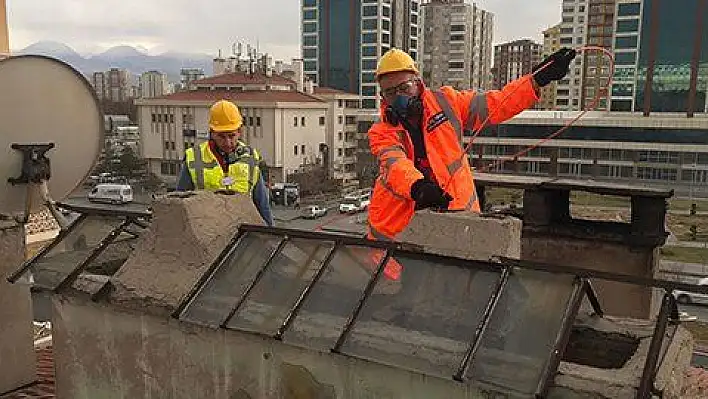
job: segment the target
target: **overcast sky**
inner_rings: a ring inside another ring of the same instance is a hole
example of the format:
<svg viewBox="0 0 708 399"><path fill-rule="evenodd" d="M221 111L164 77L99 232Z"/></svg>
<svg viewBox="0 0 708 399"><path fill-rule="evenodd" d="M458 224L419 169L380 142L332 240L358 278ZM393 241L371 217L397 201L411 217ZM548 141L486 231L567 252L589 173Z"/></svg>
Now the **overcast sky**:
<svg viewBox="0 0 708 399"><path fill-rule="evenodd" d="M116 45L130 45L143 48L153 55L169 50L215 54L220 47L226 52L234 41L260 42L261 51L273 54L275 58L287 60L299 56L299 0L208 0L201 2L193 0L7 0L10 31L11 48L20 49L42 39L63 42L82 54L99 52ZM518 38L529 38L540 40L542 30L560 20L561 0L477 0L479 6L495 14L494 42L498 43Z"/></svg>

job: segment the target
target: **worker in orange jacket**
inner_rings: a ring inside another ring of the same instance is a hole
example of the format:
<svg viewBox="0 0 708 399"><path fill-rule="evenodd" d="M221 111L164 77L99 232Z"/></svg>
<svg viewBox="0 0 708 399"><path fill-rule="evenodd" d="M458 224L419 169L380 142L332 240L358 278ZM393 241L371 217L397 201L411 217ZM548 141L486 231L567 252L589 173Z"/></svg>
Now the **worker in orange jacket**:
<svg viewBox="0 0 708 399"><path fill-rule="evenodd" d="M462 146L463 131L478 129L491 113L489 123L498 124L533 106L539 98L539 88L564 77L567 73L571 62L576 54L575 50L564 48L551 55L534 69L534 75L527 75L511 82L502 89L485 92L470 90L459 91L447 86L434 91L425 86L413 59L401 50L395 48L386 52L379 61L375 75L383 99L380 113L381 119L371 127L368 133L372 155L378 159L380 170L375 183L369 208L369 239L393 241L408 225L416 210L431 208L447 210L481 211L475 188L472 170ZM402 267L392 261L384 271L389 279L398 279Z"/></svg>

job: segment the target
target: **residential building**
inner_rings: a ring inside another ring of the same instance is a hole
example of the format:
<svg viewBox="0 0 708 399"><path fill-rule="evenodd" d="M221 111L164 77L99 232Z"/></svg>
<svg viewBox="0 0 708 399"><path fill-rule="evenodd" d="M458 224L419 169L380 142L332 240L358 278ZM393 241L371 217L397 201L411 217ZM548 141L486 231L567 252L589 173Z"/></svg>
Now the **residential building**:
<svg viewBox="0 0 708 399"><path fill-rule="evenodd" d="M7 20L6 0L0 0L0 59L1 59L10 55L9 42L9 32Z"/></svg>
<svg viewBox="0 0 708 399"><path fill-rule="evenodd" d="M560 34L561 24L559 23L543 31L544 41L543 40L542 54L541 58L544 59L560 49ZM538 108L548 110L555 109L557 82L553 81L541 89L541 97Z"/></svg>
<svg viewBox="0 0 708 399"><path fill-rule="evenodd" d="M353 172L357 154L347 150L349 146L344 134L347 130L347 117L355 112L346 108L358 106L358 96L327 89L315 89L312 83L302 84L276 74L270 76L260 73L236 72L202 79L190 83L190 90L156 98L138 100L141 141L142 156L147 159L150 170L170 184L175 183L186 148L208 139L208 114L210 106L219 99L231 100L239 106L244 120L241 140L259 150L267 166L269 183L286 182L290 175L314 165L324 166L332 171L332 177L340 180L341 185L356 184L356 176ZM306 91L296 90L302 85ZM343 134L340 142L339 131Z"/></svg>
<svg viewBox="0 0 708 399"><path fill-rule="evenodd" d="M105 72L94 72L92 75L92 85L96 93L98 100L102 100L106 99L107 87L107 77Z"/></svg>
<svg viewBox="0 0 708 399"><path fill-rule="evenodd" d="M377 109L380 102L375 81L374 74L379 57L390 48L396 47L408 52L417 60L419 51L419 16L420 0L353 0L348 2L323 0L303 0L301 10L302 55L306 77L321 87L329 87L362 96L362 108Z"/></svg>
<svg viewBox="0 0 708 399"><path fill-rule="evenodd" d="M421 18L423 22L420 39L422 44L420 65L425 82L431 87L437 87L448 85L461 89L490 89L492 38L493 14L479 8L474 4L466 3L462 0L434 0L422 5Z"/></svg>
<svg viewBox="0 0 708 399"><path fill-rule="evenodd" d="M525 154L520 153L569 123L580 111L525 111L502 124L488 127L474 141L472 159L477 168L485 169L493 164L489 171L507 173L554 176L612 181L676 189L676 196L695 196L708 197L708 116L701 115L691 118L678 114L654 114L648 117L629 113L609 113L605 111L589 112L572 127L557 138L542 143L536 148Z"/></svg>
<svg viewBox="0 0 708 399"><path fill-rule="evenodd" d="M681 112L690 116L707 111L706 92L708 88L708 41L705 37L706 27L706 6L703 0L684 0L679 8L673 3L654 0L618 0L616 6L614 44L616 66L612 91L612 110L641 112L646 116L656 112Z"/></svg>
<svg viewBox="0 0 708 399"><path fill-rule="evenodd" d="M149 98L162 96L170 93L169 84L166 74L158 71L149 71L144 73L140 76L139 87L139 96L142 98Z"/></svg>
<svg viewBox="0 0 708 399"><path fill-rule="evenodd" d="M560 29L560 47L576 48L582 46L586 43L586 20L588 12L586 0L562 0L562 19ZM555 108L561 110L578 110L581 106L581 93L583 74L583 57L577 57L570 66L568 75L557 83Z"/></svg>
<svg viewBox="0 0 708 399"><path fill-rule="evenodd" d="M594 109L601 110L609 110L609 97L608 82L610 78L610 63L607 56L597 51L592 52L586 52L582 55L583 59L583 77L581 89L581 109L589 108L596 101ZM589 0L587 4L587 21L585 29L587 34L586 44L611 50L613 46L614 19L616 0Z"/></svg>
<svg viewBox="0 0 708 399"><path fill-rule="evenodd" d="M204 70L201 68L180 68L180 89L187 89L190 83L197 80L203 79L205 76Z"/></svg>
<svg viewBox="0 0 708 399"><path fill-rule="evenodd" d="M500 89L510 82L530 73L534 65L538 64L541 60L541 45L530 40L526 39L522 39L494 46L494 88Z"/></svg>

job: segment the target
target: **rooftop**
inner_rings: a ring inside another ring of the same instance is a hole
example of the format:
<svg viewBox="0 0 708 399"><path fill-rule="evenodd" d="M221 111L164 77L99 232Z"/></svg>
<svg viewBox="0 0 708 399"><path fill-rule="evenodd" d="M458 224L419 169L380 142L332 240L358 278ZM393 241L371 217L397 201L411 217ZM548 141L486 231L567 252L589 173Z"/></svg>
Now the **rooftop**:
<svg viewBox="0 0 708 399"><path fill-rule="evenodd" d="M354 93L351 93L343 91L338 89L327 87L314 87L314 94L317 95L343 95L354 96L358 97L358 95Z"/></svg>
<svg viewBox="0 0 708 399"><path fill-rule="evenodd" d="M234 72L230 73L209 77L192 82L191 84L196 86L211 85L236 85L259 84L290 85L295 86L297 82L274 73L271 77L261 73L255 73L251 74L243 72Z"/></svg>
<svg viewBox="0 0 708 399"><path fill-rule="evenodd" d="M309 103L322 103L323 101L314 96L302 92L281 90L256 90L244 91L222 90L194 90L192 91L180 92L164 96L141 101L141 103L149 103L157 101L176 101L199 102L212 102L224 99L239 102L286 102Z"/></svg>

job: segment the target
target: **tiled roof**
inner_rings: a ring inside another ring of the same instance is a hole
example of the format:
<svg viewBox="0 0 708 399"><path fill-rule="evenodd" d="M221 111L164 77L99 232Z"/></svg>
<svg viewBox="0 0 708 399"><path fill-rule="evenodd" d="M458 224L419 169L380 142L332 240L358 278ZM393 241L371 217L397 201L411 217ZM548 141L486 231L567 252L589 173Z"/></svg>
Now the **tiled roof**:
<svg viewBox="0 0 708 399"><path fill-rule="evenodd" d="M180 92L156 98L150 100L191 101L217 101L223 99L238 102L314 102L318 103L323 101L311 95L293 90L273 90L257 91L259 90L247 91L219 90L194 90L192 91Z"/></svg>
<svg viewBox="0 0 708 399"><path fill-rule="evenodd" d="M0 396L0 399L55 399L55 382L54 365L52 347L49 346L44 348L38 348L35 350L37 355L37 381L34 383L22 389Z"/></svg>
<svg viewBox="0 0 708 399"><path fill-rule="evenodd" d="M261 73L250 74L243 72L234 72L230 73L209 77L192 82L193 85L235 85L258 84L297 85L294 81L285 77L275 74L271 76L267 76Z"/></svg>

